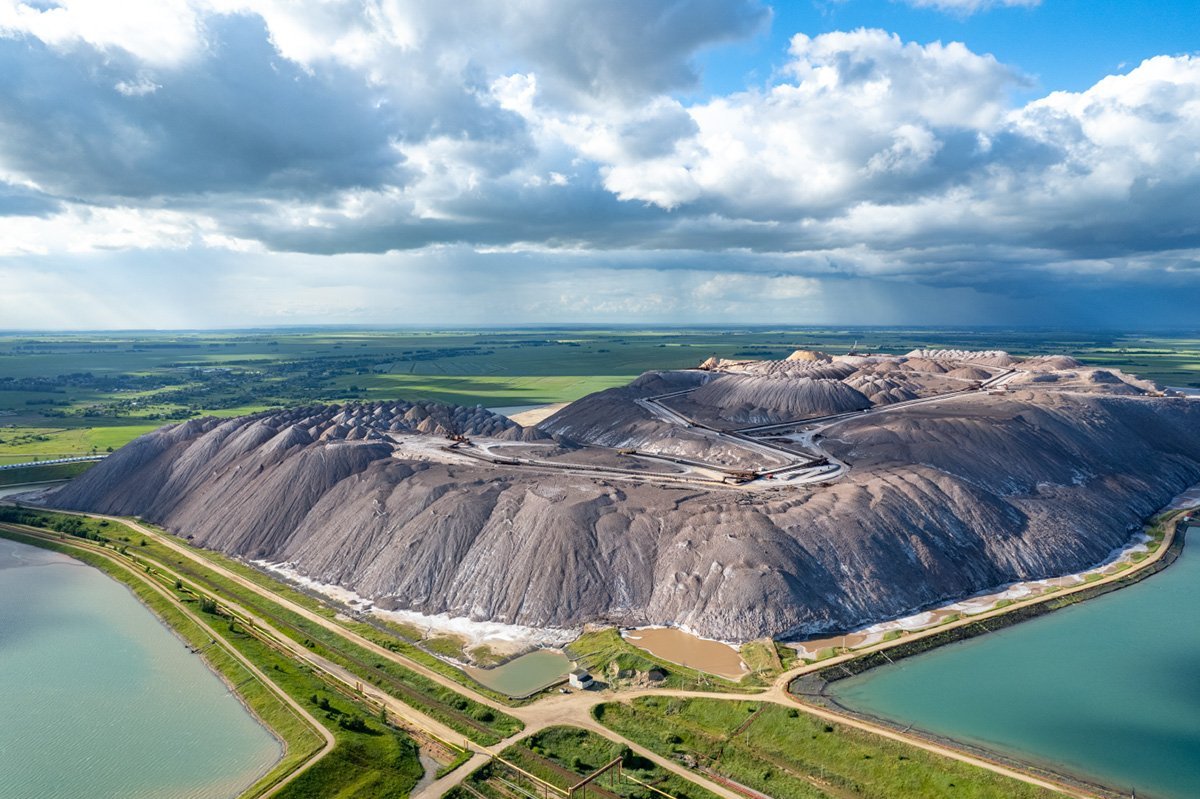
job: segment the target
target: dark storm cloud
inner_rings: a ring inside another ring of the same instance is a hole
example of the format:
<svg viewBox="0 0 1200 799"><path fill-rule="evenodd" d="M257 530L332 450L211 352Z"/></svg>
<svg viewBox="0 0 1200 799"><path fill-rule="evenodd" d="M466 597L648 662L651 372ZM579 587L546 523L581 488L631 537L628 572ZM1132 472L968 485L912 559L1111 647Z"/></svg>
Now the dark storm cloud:
<svg viewBox="0 0 1200 799"><path fill-rule="evenodd" d="M600 3L565 2L561 0L537 2L536 23L512 27L514 50L544 71L551 92L569 91L593 95L647 96L696 87L699 77L691 59L700 48L743 38L762 28L770 19L770 10L755 0L610 0Z"/></svg>
<svg viewBox="0 0 1200 799"><path fill-rule="evenodd" d="M103 54L79 47L65 55L26 39L0 39L0 159L55 193L91 198L165 196L205 192L274 193L312 193L350 186L375 186L404 179L389 141L401 113L359 76L336 67L311 75L275 54L260 20L249 16L213 17L209 22L210 48L199 61L176 68L146 69L127 56Z"/></svg>
<svg viewBox="0 0 1200 799"><path fill-rule="evenodd" d="M60 201L41 192L34 190L0 181L0 216L21 216L44 217L49 216L60 211L63 205Z"/></svg>
<svg viewBox="0 0 1200 799"><path fill-rule="evenodd" d="M385 197L369 204L370 210L347 218L338 208L313 209L312 215L324 224L295 227L278 225L278 211L270 204L244 203L223 222L237 236L262 241L276 251L333 254L348 251L347 242L353 242L353 252L380 253L396 250L412 250L437 244L465 244L483 247L501 247L521 243L547 247L582 248L598 252L608 249L639 249L659 236L663 225L672 223L672 215L663 209L622 202L603 189L594 172L561 186L543 183L534 187L516 180L498 180L484 192L466 192L443 203L443 218L419 218L411 213L411 203L402 197Z"/></svg>

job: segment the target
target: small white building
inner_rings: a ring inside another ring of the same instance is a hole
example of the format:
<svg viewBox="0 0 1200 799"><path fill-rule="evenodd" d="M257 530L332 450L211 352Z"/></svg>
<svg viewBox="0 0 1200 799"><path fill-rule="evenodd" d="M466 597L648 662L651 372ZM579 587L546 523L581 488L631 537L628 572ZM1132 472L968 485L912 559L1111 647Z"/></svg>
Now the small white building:
<svg viewBox="0 0 1200 799"><path fill-rule="evenodd" d="M585 670L580 668L571 671L568 676L569 685L573 688L581 690L587 690L594 682L592 676Z"/></svg>

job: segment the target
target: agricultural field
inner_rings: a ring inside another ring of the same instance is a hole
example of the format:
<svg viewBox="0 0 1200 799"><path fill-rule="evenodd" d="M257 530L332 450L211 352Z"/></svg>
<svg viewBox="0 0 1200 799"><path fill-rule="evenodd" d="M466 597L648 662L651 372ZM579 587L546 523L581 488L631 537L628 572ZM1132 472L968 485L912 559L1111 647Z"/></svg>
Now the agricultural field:
<svg viewBox="0 0 1200 799"><path fill-rule="evenodd" d="M796 708L763 702L673 698L650 696L623 703L611 702L595 708L594 716L608 728L652 750L720 780L728 780L778 799L856 799L860 797L922 797L926 799L1049 799L1058 794L904 744L819 719Z"/></svg>
<svg viewBox="0 0 1200 799"><path fill-rule="evenodd" d="M1161 336L1018 330L830 328L556 329L434 331L337 329L192 333L0 334L0 464L107 452L162 424L202 415L232 416L277 407L356 400L429 399L467 405L506 407L566 402L605 388L621 385L646 370L690 367L713 355L726 358L782 358L795 349L905 352L915 347L1000 348L1015 353L1070 353L1093 365L1120 367L1170 386L1200 387L1200 335Z"/></svg>
<svg viewBox="0 0 1200 799"><path fill-rule="evenodd" d="M651 761L634 753L627 747L595 733L575 727L555 726L541 731L505 749L501 754L503 760L522 771L515 770L498 761L488 763L470 775L462 785L454 787L444 795L444 799L520 799L524 796L564 796L571 787L616 759L621 757L622 778L614 772L602 775L574 796L586 799L663 799L662 794L681 799L716 799L714 794L695 784L661 768ZM536 784L530 777L543 781Z"/></svg>

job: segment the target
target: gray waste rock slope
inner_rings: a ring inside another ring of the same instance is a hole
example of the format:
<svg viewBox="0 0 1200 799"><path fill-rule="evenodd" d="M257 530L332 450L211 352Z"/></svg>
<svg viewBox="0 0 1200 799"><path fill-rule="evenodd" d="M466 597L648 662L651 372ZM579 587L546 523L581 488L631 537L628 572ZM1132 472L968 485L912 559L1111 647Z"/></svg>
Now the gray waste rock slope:
<svg viewBox="0 0 1200 799"><path fill-rule="evenodd" d="M138 515L192 538L196 544L247 558L288 563L316 580L345 586L390 607L536 626L570 627L594 621L686 625L704 635L730 640L846 629L1007 583L1074 572L1093 565L1127 542L1142 520L1200 477L1200 402L1046 391L1033 384L1003 396L965 396L851 419L829 430L824 446L852 466L847 476L827 486L753 491L675 487L570 474L403 457L379 428L420 425L429 417L489 429L498 439L534 435L472 411L410 412L411 408L354 406L334 410L310 408L236 419L188 421L141 437L58 492L49 502L67 508ZM655 425L630 398L637 390L606 393L625 412L626 433L649 434ZM590 429L602 410L603 396L582 403L582 421L563 413L550 429ZM661 393L680 383L653 377L644 390ZM685 386L707 379L688 375Z"/></svg>

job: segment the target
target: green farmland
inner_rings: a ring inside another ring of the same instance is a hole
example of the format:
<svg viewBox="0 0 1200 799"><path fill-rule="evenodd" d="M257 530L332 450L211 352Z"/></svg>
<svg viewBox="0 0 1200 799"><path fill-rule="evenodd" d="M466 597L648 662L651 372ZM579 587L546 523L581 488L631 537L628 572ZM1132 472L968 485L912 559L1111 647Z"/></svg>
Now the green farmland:
<svg viewBox="0 0 1200 799"><path fill-rule="evenodd" d="M489 763L472 773L463 784L452 788L443 799L508 799L515 795L546 795L544 789L526 778L531 776L565 790L617 758L621 758L624 775L633 779L612 780L601 777L594 785L600 790L583 792L579 796L607 799L662 799L662 795L652 791L659 791L677 799L717 799L713 793L659 767L652 762L635 754L627 747L593 732L569 726L553 726L534 734L507 748L501 753L503 760L525 773L510 770L502 761Z"/></svg>
<svg viewBox="0 0 1200 799"><path fill-rule="evenodd" d="M194 333L0 334L0 464L105 452L163 424L202 415L230 416L276 407L357 400L420 399L496 407L564 402L626 382L646 370L691 367L712 355L725 358L782 358L796 348L904 352L917 347L1000 348L1017 354L1070 353L1093 365L1119 367L1171 386L1200 386L1200 335L1161 336L1013 330L973 331L947 329L817 328L579 329L434 330L294 330Z"/></svg>

